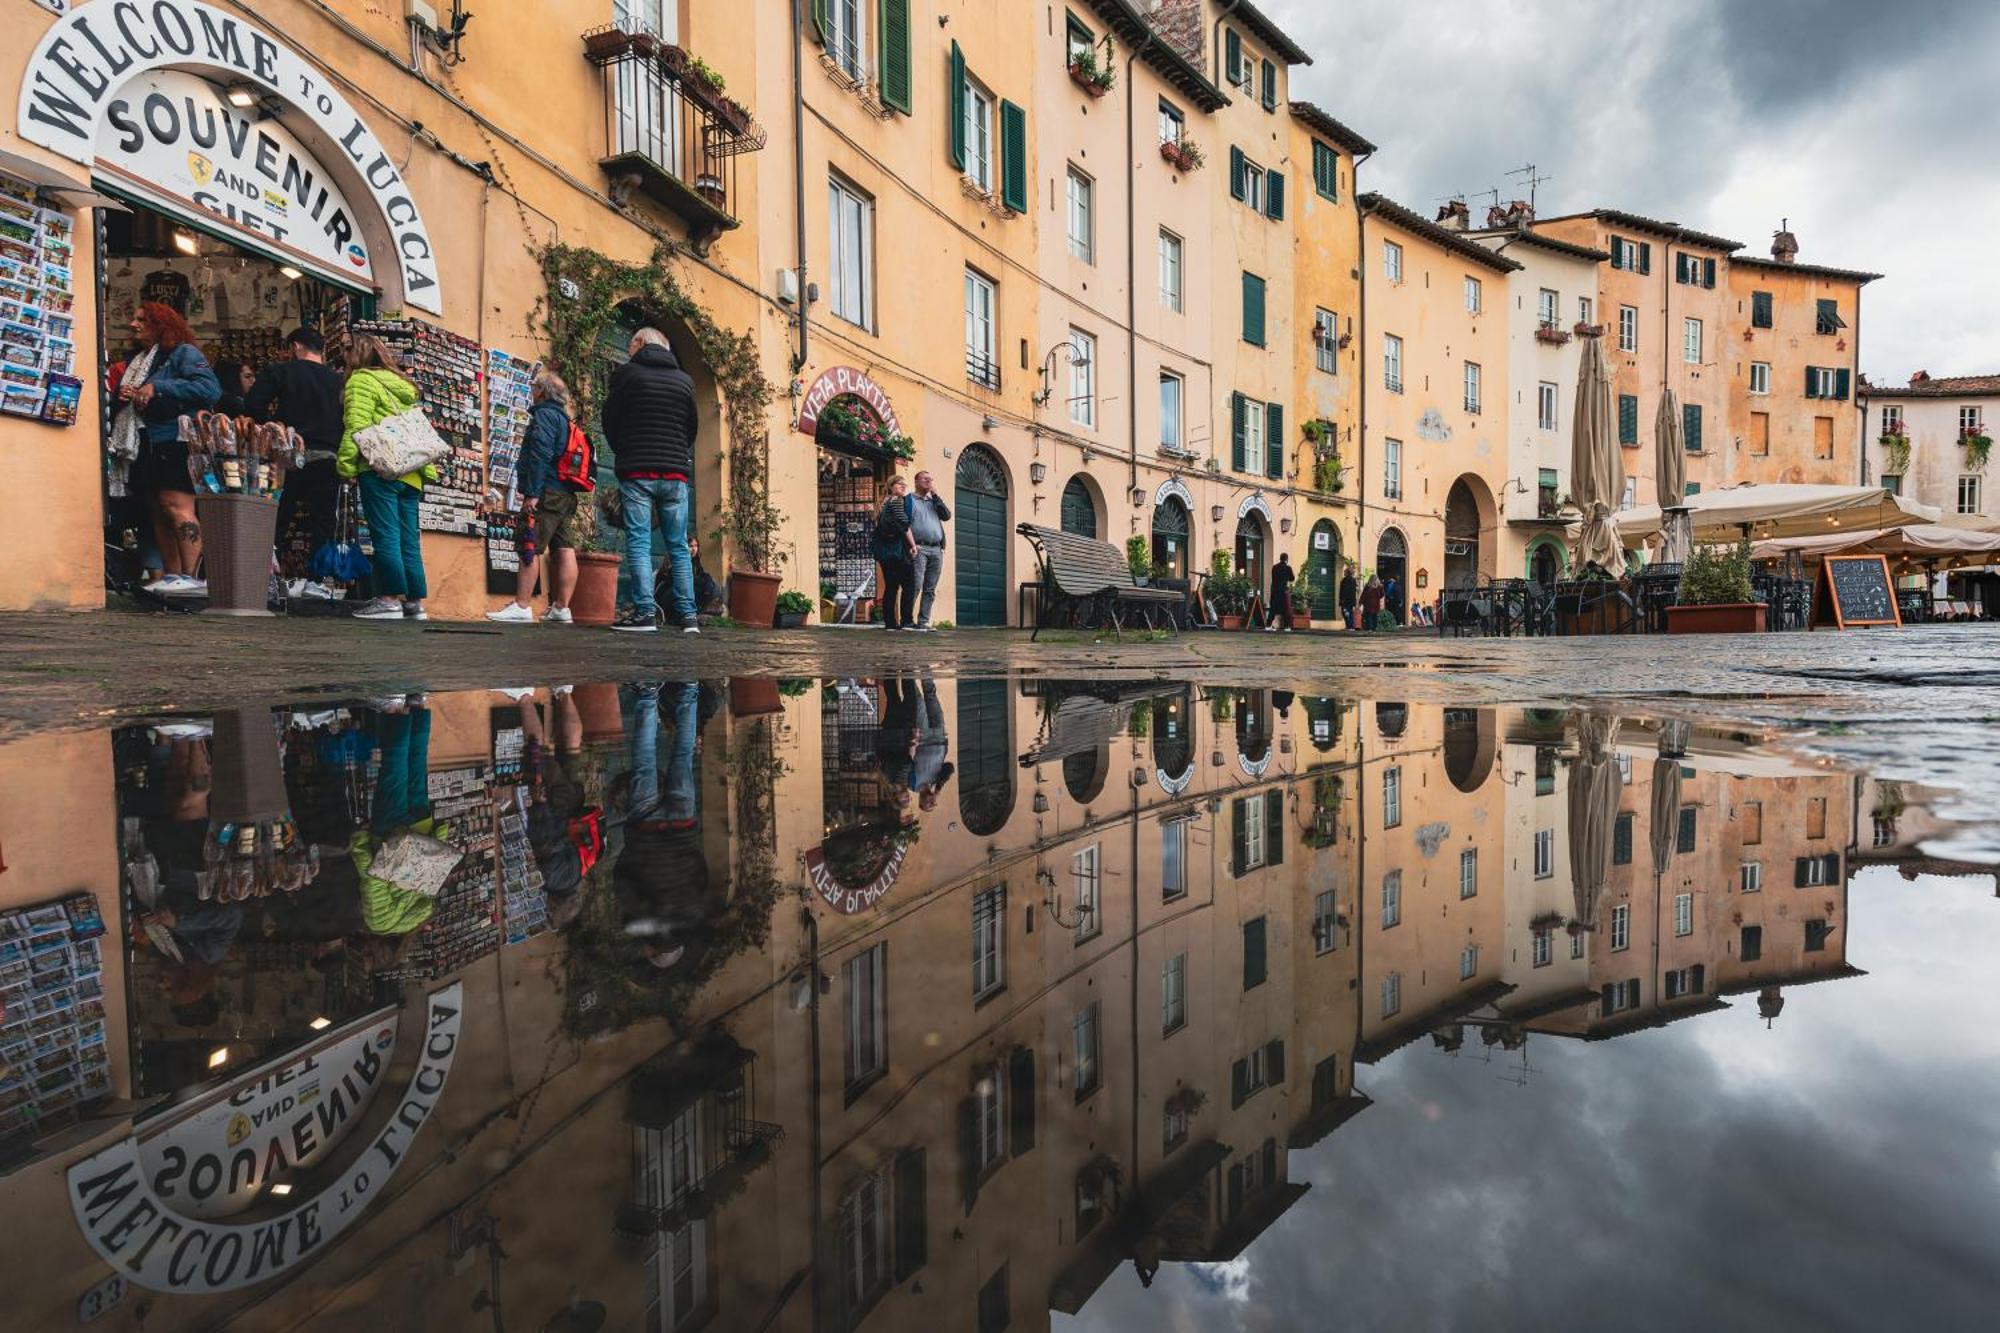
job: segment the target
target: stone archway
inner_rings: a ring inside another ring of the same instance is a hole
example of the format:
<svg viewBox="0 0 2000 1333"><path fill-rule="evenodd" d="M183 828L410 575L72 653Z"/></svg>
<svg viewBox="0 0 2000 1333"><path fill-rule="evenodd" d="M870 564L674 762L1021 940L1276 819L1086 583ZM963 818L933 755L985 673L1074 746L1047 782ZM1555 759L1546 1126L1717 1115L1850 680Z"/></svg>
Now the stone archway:
<svg viewBox="0 0 2000 1333"><path fill-rule="evenodd" d="M1492 773L1498 745L1496 715L1493 709L1449 708L1444 713L1443 755L1446 773L1455 789L1469 794L1478 791Z"/></svg>
<svg viewBox="0 0 2000 1333"><path fill-rule="evenodd" d="M1402 608L1407 604L1408 590L1408 548L1406 538L1399 528L1391 527L1385 529L1377 538L1376 577L1383 583L1386 595L1384 604L1399 624L1403 621Z"/></svg>
<svg viewBox="0 0 2000 1333"><path fill-rule="evenodd" d="M1466 588L1494 578L1498 530L1498 511L1491 492L1484 480L1467 472L1454 480L1446 498L1444 585L1447 589Z"/></svg>

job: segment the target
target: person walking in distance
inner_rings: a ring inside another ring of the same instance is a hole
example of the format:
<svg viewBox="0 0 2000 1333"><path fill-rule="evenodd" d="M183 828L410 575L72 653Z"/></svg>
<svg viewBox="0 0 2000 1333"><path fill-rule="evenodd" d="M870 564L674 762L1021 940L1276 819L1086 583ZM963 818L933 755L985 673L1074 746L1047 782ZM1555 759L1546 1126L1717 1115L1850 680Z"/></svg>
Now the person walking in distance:
<svg viewBox="0 0 2000 1333"><path fill-rule="evenodd" d="M1293 632L1293 617L1292 586L1295 576L1287 553L1280 553L1270 575L1270 608L1266 628L1267 632L1276 632L1282 619L1284 632Z"/></svg>
<svg viewBox="0 0 2000 1333"><path fill-rule="evenodd" d="M914 476L915 488L907 503L914 551L913 583L920 596L915 624L906 624L905 628L928 632L932 627L932 613L946 545L945 523L951 520L951 510L937 490L931 472L921 471Z"/></svg>
<svg viewBox="0 0 2000 1333"><path fill-rule="evenodd" d="M1360 623L1359 627L1364 630L1372 630L1376 628L1376 620L1383 608L1385 599L1385 587L1376 576L1371 576L1361 591L1359 605Z"/></svg>
<svg viewBox="0 0 2000 1333"><path fill-rule="evenodd" d="M612 374L601 415L602 430L611 450L623 500L626 570L632 586L632 607L610 626L615 631L651 633L658 630L652 559L652 528L657 513L669 568L673 618L685 633L699 633L688 544L694 443L699 426L693 381L679 363L662 331L646 327L634 334L627 346L631 359Z"/></svg>
<svg viewBox="0 0 2000 1333"><path fill-rule="evenodd" d="M304 506L309 537L308 553L315 553L335 542L341 482L335 462L344 429L342 378L324 363L324 340L317 330L300 326L287 335L289 358L266 366L245 397L245 411L260 420L280 422L298 432L305 445L305 466L288 473L281 494L277 530L281 535L289 531L300 507Z"/></svg>
<svg viewBox="0 0 2000 1333"><path fill-rule="evenodd" d="M1356 629L1356 609L1360 600L1354 565L1350 562L1345 566L1338 585L1337 600L1343 626L1350 630Z"/></svg>
<svg viewBox="0 0 2000 1333"><path fill-rule="evenodd" d="M377 597L354 613L355 618L371 620L428 619L424 604L428 592L419 532L419 508L425 484L438 478L431 465L392 479L377 474L361 455L355 436L358 432L418 406L418 392L389 348L374 336L356 336L349 355L350 371L343 394L344 431L337 448L336 469L342 477L358 477L363 508L373 542L372 576Z"/></svg>
<svg viewBox="0 0 2000 1333"><path fill-rule="evenodd" d="M902 477L895 477L889 482L888 495L878 513L872 539L872 552L883 572L881 604L884 629L894 631L910 626L914 598L915 544L910 525L908 485Z"/></svg>
<svg viewBox="0 0 2000 1333"><path fill-rule="evenodd" d="M566 383L553 370L538 371L531 383L532 406L516 469L524 514L534 533L533 550L541 553L540 567L548 602L544 623L572 624L569 600L577 580L578 511L586 493L584 479L570 480L558 475L563 467L578 463L586 475L591 461L585 440L581 460L565 459L572 437L571 397ZM485 618L505 623L533 623L532 599L539 562L530 554L523 554L514 599Z"/></svg>

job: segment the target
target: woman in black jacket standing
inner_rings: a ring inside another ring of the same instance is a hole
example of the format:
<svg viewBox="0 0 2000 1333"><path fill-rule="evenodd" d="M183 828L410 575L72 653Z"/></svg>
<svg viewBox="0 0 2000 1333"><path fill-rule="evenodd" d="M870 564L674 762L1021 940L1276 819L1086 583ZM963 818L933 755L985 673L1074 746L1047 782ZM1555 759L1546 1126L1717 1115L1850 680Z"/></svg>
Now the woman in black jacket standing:
<svg viewBox="0 0 2000 1333"><path fill-rule="evenodd" d="M893 631L912 625L915 597L914 540L910 528L906 481L899 476L890 480L888 496L878 514L872 540L873 553L882 569L882 615L884 628Z"/></svg>

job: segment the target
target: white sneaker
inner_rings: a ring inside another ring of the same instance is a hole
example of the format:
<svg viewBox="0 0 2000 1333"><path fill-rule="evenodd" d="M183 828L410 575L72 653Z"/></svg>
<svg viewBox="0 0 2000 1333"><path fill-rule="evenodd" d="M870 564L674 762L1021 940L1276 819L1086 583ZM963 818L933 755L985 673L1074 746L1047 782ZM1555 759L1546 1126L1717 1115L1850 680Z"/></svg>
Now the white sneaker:
<svg viewBox="0 0 2000 1333"><path fill-rule="evenodd" d="M573 623L573 617L571 609L566 607L560 608L551 607L546 610L542 617L542 623L567 625Z"/></svg>
<svg viewBox="0 0 2000 1333"><path fill-rule="evenodd" d="M517 703L529 698L534 694L533 688L519 687L494 687L493 692L498 693Z"/></svg>
<svg viewBox="0 0 2000 1333"><path fill-rule="evenodd" d="M159 596L182 598L204 597L208 594L206 581L183 575L173 575L152 590Z"/></svg>
<svg viewBox="0 0 2000 1333"><path fill-rule="evenodd" d="M383 597L372 600L353 612L353 618L366 620L399 621L404 618L403 605L399 598Z"/></svg>
<svg viewBox="0 0 2000 1333"><path fill-rule="evenodd" d="M517 602L511 601L501 609L485 612L485 620L503 623L532 623L536 620L532 609Z"/></svg>
<svg viewBox="0 0 2000 1333"><path fill-rule="evenodd" d="M420 603L402 602L402 612L405 618L416 621L425 621L429 619L426 609Z"/></svg>

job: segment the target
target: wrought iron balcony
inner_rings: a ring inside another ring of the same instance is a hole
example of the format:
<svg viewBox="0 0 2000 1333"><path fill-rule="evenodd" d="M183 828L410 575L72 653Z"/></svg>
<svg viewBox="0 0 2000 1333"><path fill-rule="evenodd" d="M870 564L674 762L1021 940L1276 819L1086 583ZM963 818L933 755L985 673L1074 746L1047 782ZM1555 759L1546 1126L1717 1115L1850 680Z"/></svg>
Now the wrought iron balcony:
<svg viewBox="0 0 2000 1333"><path fill-rule="evenodd" d="M689 225L696 248L704 248L718 233L736 228L737 158L765 147L766 133L743 105L723 95L709 67L685 51L645 33L598 28L584 34L585 55L603 70L608 153L601 163L611 177L612 199L623 206L637 190L681 216Z"/></svg>
<svg viewBox="0 0 2000 1333"><path fill-rule="evenodd" d="M966 358L967 377L973 385L990 390L998 390L1000 386L1000 368L996 360L981 351L968 348Z"/></svg>

